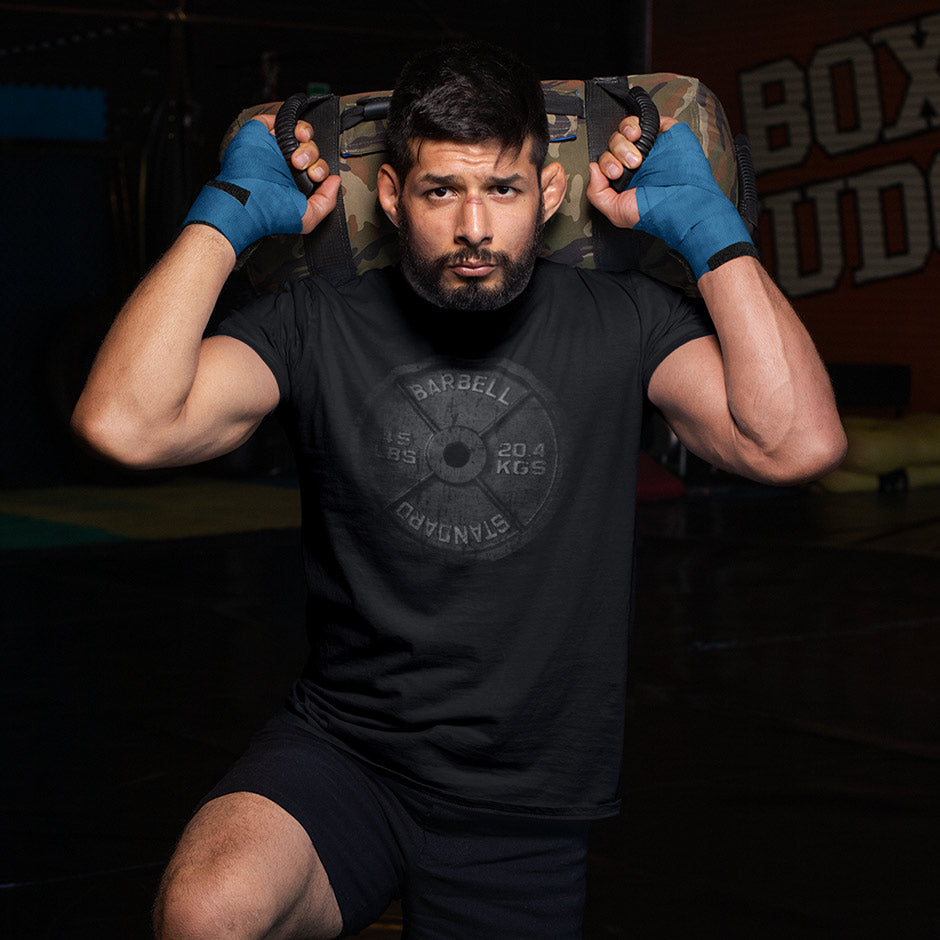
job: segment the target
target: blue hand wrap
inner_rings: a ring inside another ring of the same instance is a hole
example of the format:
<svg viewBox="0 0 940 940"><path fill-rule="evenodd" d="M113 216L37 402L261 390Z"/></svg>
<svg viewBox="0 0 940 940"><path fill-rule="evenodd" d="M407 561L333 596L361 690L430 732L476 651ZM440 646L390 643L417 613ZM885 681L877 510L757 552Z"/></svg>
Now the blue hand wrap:
<svg viewBox="0 0 940 940"><path fill-rule="evenodd" d="M226 149L218 177L202 188L184 222L184 226L196 222L213 226L231 243L237 255L252 243L267 235L279 233L299 233L302 228L302 219L307 207L307 200L297 188L287 164L274 138L260 121L248 119Z"/></svg>
<svg viewBox="0 0 940 940"><path fill-rule="evenodd" d="M633 177L630 185L635 188L640 220L635 228L658 237L685 258L697 279L732 258L744 255L757 256L757 251L738 212L717 184L701 146L688 124L678 123L658 136L651 151Z"/></svg>

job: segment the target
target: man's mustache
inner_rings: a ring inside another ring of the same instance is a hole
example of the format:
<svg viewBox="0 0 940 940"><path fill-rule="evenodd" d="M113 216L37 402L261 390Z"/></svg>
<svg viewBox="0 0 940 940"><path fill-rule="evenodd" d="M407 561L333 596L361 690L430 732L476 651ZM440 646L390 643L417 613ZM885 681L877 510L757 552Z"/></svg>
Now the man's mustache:
<svg viewBox="0 0 940 940"><path fill-rule="evenodd" d="M441 268L463 265L508 265L511 260L507 253L483 248L477 249L463 249L449 253L438 258L436 263Z"/></svg>

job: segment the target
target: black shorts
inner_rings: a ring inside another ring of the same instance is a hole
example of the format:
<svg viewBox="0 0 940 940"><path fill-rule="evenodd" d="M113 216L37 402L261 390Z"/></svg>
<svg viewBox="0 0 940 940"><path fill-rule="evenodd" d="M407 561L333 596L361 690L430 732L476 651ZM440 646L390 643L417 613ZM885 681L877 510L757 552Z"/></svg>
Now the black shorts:
<svg viewBox="0 0 940 940"><path fill-rule="evenodd" d="M585 889L588 823L464 813L391 787L359 762L312 733L291 715L281 715L272 720L254 739L246 753L202 802L239 790L258 793L277 803L305 827L327 872L344 920L344 936L357 934L380 917L393 899L401 898L406 937L410 940L546 940L574 940L581 937Z"/></svg>

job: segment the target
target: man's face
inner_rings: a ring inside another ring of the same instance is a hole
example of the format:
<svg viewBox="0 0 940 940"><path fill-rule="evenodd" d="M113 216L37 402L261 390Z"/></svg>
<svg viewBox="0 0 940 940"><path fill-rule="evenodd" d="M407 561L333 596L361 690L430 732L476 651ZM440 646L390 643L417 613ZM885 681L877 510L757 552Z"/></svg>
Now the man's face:
<svg viewBox="0 0 940 940"><path fill-rule="evenodd" d="M431 303L446 308L468 310L495 310L515 298L527 285L540 249L544 213L539 173L529 158L528 145L518 154L504 152L498 142L469 144L423 140L417 150L417 158L399 191L397 209L403 272L416 292Z"/></svg>

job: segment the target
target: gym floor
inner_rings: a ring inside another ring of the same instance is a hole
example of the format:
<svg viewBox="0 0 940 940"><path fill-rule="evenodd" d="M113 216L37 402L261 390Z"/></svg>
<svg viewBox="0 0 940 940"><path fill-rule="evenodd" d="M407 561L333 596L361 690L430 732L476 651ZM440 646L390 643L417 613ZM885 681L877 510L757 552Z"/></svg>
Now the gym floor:
<svg viewBox="0 0 940 940"><path fill-rule="evenodd" d="M940 488L893 494L824 494L707 483L679 498L640 503L637 621L634 629L622 817L596 825L592 840L585 938L932 938L940 936L940 570ZM133 485L0 492L4 638L1 691L5 719L0 936L14 940L133 940L149 936L149 909L161 869L192 807L281 698L304 656L296 491L288 486L180 477ZM401 919L394 908L362 937L398 937Z"/></svg>

